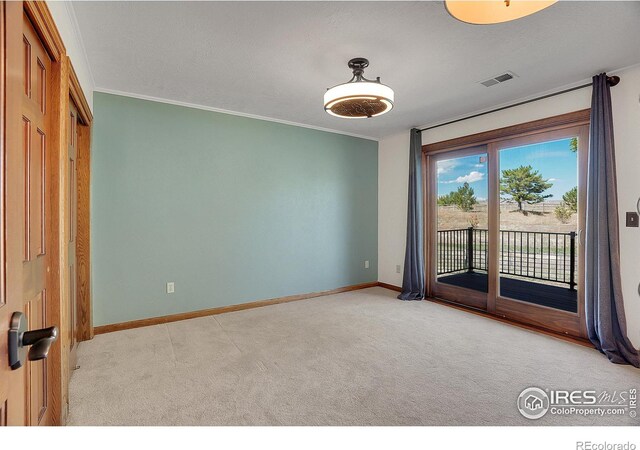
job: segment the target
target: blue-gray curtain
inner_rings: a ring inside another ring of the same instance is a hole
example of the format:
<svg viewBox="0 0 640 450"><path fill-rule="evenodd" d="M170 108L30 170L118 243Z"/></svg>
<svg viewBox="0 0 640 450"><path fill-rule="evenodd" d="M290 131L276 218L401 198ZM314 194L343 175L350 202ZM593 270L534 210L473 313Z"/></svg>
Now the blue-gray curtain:
<svg viewBox="0 0 640 450"><path fill-rule="evenodd" d="M420 300L424 298L425 292L424 256L423 233L423 204L422 181L422 167L421 163L422 151L420 130L412 128L410 138L410 154L408 200L407 228L406 245L402 290L398 298L402 300Z"/></svg>
<svg viewBox="0 0 640 450"><path fill-rule="evenodd" d="M590 341L614 363L625 363L640 367L640 359L639 354L627 337L620 273L619 235L613 124L610 91L607 76L603 73L593 77L593 91L592 98L587 183L585 270L585 305L587 329Z"/></svg>

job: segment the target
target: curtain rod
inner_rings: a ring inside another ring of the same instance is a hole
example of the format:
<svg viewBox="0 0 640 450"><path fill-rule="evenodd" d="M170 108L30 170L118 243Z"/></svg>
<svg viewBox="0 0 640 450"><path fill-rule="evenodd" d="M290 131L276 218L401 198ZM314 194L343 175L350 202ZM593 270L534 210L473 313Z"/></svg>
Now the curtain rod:
<svg viewBox="0 0 640 450"><path fill-rule="evenodd" d="M473 118L492 113L519 106L548 98L591 86L594 83L588 83L582 85L570 88L557 92L538 97L502 107L468 116L425 128L419 129L420 132L436 128L455 123ZM620 81L620 77L616 76L607 77L607 81L610 86L616 86Z"/></svg>

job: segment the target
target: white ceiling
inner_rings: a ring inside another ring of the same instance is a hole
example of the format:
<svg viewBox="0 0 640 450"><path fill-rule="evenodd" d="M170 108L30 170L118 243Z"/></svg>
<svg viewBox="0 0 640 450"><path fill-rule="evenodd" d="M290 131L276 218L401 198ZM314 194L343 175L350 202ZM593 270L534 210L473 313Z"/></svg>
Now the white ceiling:
<svg viewBox="0 0 640 450"><path fill-rule="evenodd" d="M640 63L640 2L570 2L560 2L537 14L505 24L476 26L459 22L448 15L442 2L73 2L75 12L97 88L206 106L379 138L415 126L429 124L589 79L594 73L609 71ZM322 98L326 88L348 80L351 75L345 63L355 56L367 57L371 63L365 74L369 79L378 76L396 91L395 109L382 117L360 120L339 119L323 112ZM489 89L477 83L509 70L520 77Z"/></svg>

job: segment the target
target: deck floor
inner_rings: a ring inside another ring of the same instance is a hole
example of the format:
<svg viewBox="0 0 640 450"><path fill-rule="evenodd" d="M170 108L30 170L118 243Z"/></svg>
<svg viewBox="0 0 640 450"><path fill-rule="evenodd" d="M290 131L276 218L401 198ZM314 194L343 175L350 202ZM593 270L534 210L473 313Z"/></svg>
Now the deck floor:
<svg viewBox="0 0 640 450"><path fill-rule="evenodd" d="M501 296L507 297L531 303L545 306L570 312L577 312L577 291L570 291L568 287L560 287L539 282L521 280L500 276ZM483 292L488 292L488 277L486 273L465 273L467 272L441 276L437 278L439 282Z"/></svg>

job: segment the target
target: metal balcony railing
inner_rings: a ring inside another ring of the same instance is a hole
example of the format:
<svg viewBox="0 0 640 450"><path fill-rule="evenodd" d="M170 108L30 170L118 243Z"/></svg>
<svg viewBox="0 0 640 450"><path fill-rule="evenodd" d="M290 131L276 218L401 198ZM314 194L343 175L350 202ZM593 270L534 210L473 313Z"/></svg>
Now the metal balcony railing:
<svg viewBox="0 0 640 450"><path fill-rule="evenodd" d="M577 261L575 232L566 233L500 230L499 242L500 246L499 261L501 274L568 284L571 290L575 290ZM487 271L488 239L488 230L470 227L465 229L439 230L437 234L437 274L440 275L466 271L470 273L477 271Z"/></svg>

